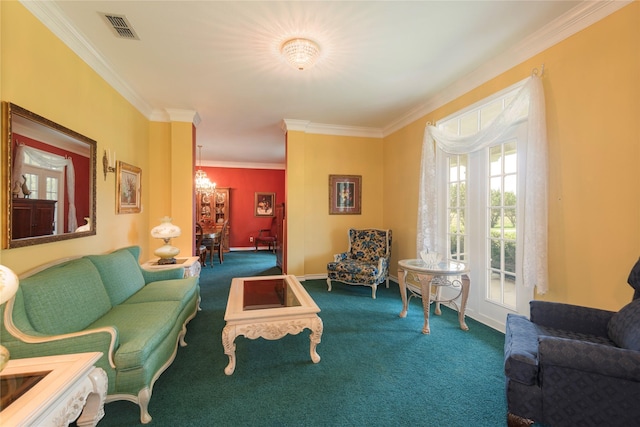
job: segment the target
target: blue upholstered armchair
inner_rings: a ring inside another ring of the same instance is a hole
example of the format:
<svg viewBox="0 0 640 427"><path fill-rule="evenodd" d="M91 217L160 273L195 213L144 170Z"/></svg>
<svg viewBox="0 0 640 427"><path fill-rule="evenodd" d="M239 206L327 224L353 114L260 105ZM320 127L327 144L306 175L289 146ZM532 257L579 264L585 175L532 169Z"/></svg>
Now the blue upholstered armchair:
<svg viewBox="0 0 640 427"><path fill-rule="evenodd" d="M371 229L349 229L349 251L334 255L334 261L327 264L328 275L327 280L329 292L332 288L331 280L339 281L348 284L370 286L372 290L372 298L375 299L378 284L386 281L386 288L390 287L388 277L391 252L392 234L391 230Z"/></svg>
<svg viewBox="0 0 640 427"><path fill-rule="evenodd" d="M628 282L635 290L632 302L617 312L551 302L531 301L530 319L517 315L510 314L507 318L504 354L509 426L523 426L536 422L555 427L562 426L623 426L640 425L640 259L631 271Z"/></svg>

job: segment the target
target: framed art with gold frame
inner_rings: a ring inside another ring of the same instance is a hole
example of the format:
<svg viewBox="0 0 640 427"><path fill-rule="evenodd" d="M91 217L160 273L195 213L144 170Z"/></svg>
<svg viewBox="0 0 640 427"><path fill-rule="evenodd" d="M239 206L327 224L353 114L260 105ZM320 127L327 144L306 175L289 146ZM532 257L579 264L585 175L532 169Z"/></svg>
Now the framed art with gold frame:
<svg viewBox="0 0 640 427"><path fill-rule="evenodd" d="M361 175L329 175L329 214L361 214L361 202L362 180Z"/></svg>
<svg viewBox="0 0 640 427"><path fill-rule="evenodd" d="M274 217L275 199L275 193L257 192L255 194L254 212L254 216L259 217Z"/></svg>
<svg viewBox="0 0 640 427"><path fill-rule="evenodd" d="M116 198L116 213L120 214L137 213L141 212L141 169L137 167L118 160L116 170L117 183Z"/></svg>

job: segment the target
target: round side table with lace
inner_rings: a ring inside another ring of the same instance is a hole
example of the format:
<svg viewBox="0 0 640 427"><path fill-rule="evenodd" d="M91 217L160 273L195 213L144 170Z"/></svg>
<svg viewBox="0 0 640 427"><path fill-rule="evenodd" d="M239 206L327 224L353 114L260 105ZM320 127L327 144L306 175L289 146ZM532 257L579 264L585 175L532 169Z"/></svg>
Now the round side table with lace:
<svg viewBox="0 0 640 427"><path fill-rule="evenodd" d="M435 314L440 315L440 303L450 303L458 309L458 316L461 330L469 330L465 322L465 310L469 292L470 282L468 275L469 270L466 264L453 261L443 261L435 265L427 265L420 259L407 259L398 261L398 279L403 308L399 316L403 318L407 315L409 299L415 296L422 298L425 322L421 333L430 334L429 320L430 302L436 302ZM453 289L455 294L452 298L441 299L441 291L444 286ZM407 283L407 276L420 284L419 288L411 283ZM407 288L412 293L407 299ZM436 287L436 291L432 295L432 287ZM456 302L460 297L460 305Z"/></svg>

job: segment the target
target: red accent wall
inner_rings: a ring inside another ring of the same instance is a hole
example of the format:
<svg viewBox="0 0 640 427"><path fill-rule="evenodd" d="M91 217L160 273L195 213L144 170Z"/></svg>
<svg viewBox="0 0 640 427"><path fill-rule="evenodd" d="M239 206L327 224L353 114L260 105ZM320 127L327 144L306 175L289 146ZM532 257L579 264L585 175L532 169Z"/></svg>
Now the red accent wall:
<svg viewBox="0 0 640 427"><path fill-rule="evenodd" d="M202 167L211 181L215 182L218 188L230 188L230 216L229 220L230 230L230 247L234 248L243 247L255 247L249 240L250 235L256 237L260 229L271 227L272 217L254 217L255 192L273 192L276 196L276 204L285 203L285 170L208 167Z"/></svg>
<svg viewBox="0 0 640 427"><path fill-rule="evenodd" d="M17 148L18 141L28 146L65 157L70 157L73 162L75 174L75 194L76 216L78 227L85 224L84 217L90 217L90 180L89 176L90 166L90 158L78 154L17 134L13 134L14 138L13 144L12 159L15 159L15 152ZM69 205L68 198L65 194L64 217L64 226L65 232L73 232L76 230L68 230L68 219ZM66 187L66 170L64 174L65 185Z"/></svg>

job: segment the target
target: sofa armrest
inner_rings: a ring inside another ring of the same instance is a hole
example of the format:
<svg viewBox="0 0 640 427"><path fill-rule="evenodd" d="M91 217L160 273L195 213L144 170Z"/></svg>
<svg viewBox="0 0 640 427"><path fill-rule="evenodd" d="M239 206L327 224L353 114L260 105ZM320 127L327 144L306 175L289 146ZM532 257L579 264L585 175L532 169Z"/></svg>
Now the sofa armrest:
<svg viewBox="0 0 640 427"><path fill-rule="evenodd" d="M564 338L541 336L539 340L539 350L538 354L539 364L543 371L545 365L552 365L558 367L586 372L631 381L640 382L640 352L601 344Z"/></svg>
<svg viewBox="0 0 640 427"><path fill-rule="evenodd" d="M15 298L11 298L6 304L3 315L3 328L13 339L7 340L7 336L3 336L3 344L8 348L12 355L18 358L60 354L65 354L101 351L107 357L109 365L115 369L114 352L119 343L118 332L115 327L105 327L58 335L49 335L37 334L20 330L13 322L12 313Z"/></svg>
<svg viewBox="0 0 640 427"><path fill-rule="evenodd" d="M182 279L184 276L184 267L175 268L158 270L147 270L141 267L142 274L144 278L146 284L148 284L157 281L167 280Z"/></svg>
<svg viewBox="0 0 640 427"><path fill-rule="evenodd" d="M530 315L531 321L537 325L580 333L608 337L607 326L609 321L615 312L593 308L561 303L534 300L530 302Z"/></svg>

